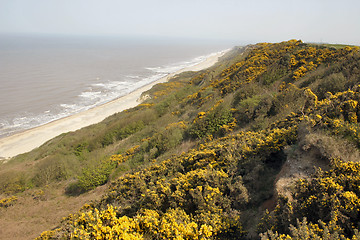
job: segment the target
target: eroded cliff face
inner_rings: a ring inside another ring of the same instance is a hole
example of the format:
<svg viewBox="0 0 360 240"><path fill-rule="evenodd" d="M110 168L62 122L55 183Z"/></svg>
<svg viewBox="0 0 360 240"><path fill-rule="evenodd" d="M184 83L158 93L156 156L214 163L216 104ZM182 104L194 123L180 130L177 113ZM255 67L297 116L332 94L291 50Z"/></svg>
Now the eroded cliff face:
<svg viewBox="0 0 360 240"><path fill-rule="evenodd" d="M336 137L327 135L323 132L319 131L313 131L300 123L298 133L298 140L296 145L288 146L283 150L286 155L286 160L275 180L275 197L271 200L275 203L278 195L286 196L291 201L293 198L293 189L296 182L300 179L310 179L317 169L321 169L325 171L329 170L331 159L340 159L346 162L360 162L360 152L356 146L343 139ZM273 208L276 205L272 205Z"/></svg>

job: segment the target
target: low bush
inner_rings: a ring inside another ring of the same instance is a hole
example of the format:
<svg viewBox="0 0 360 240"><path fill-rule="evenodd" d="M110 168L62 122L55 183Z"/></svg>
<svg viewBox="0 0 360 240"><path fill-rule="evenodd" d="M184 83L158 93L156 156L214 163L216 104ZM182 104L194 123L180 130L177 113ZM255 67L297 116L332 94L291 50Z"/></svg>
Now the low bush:
<svg viewBox="0 0 360 240"><path fill-rule="evenodd" d="M23 172L7 171L9 172L2 172L0 175L0 193L2 193L8 195L18 193L23 191L30 187L30 185L27 180L26 176L27 175Z"/></svg>
<svg viewBox="0 0 360 240"><path fill-rule="evenodd" d="M32 181L37 186L43 186L55 181L59 181L67 179L67 172L64 163L58 159L56 158L59 156L54 156L56 157L45 159L36 165L35 174Z"/></svg>
<svg viewBox="0 0 360 240"><path fill-rule="evenodd" d="M11 196L11 197L0 199L0 209L2 208L6 208L13 205L18 199L16 196Z"/></svg>
<svg viewBox="0 0 360 240"><path fill-rule="evenodd" d="M75 182L69 184L65 191L67 195L77 195L93 189L106 183L109 179L111 173L114 168L115 168L116 164L109 160L105 160L107 161L103 161L96 165L92 166L85 167L82 171L82 173L78 176L78 180Z"/></svg>
<svg viewBox="0 0 360 240"><path fill-rule="evenodd" d="M201 139L207 136L216 134L222 127L230 123L235 122L235 119L229 109L222 107L218 107L208 113L202 112L200 112L187 132L190 137L196 139L196 138Z"/></svg>

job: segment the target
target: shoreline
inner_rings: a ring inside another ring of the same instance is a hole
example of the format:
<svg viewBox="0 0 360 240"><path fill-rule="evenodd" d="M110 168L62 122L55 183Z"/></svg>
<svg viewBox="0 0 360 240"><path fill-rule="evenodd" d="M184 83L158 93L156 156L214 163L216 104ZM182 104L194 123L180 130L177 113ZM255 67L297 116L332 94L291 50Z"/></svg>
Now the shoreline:
<svg viewBox="0 0 360 240"><path fill-rule="evenodd" d="M75 131L87 126L101 122L106 118L114 114L134 107L141 103L140 98L142 93L150 89L156 84L166 82L171 78L178 74L188 71L199 71L208 68L217 63L219 58L230 50L225 50L211 55L201 62L192 66L186 67L148 84L145 85L135 90L128 94L108 102L85 111L56 120L37 127L26 130L0 139L0 161L6 161L17 155L28 152L40 146L49 140L63 133Z"/></svg>

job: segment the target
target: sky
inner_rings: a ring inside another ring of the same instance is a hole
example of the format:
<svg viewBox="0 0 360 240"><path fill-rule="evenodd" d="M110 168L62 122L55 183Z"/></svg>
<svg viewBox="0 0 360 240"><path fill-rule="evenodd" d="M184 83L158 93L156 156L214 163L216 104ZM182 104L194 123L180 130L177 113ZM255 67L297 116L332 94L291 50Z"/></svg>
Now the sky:
<svg viewBox="0 0 360 240"><path fill-rule="evenodd" d="M157 38L200 39L211 41L230 41L238 43L277 42L293 39L300 39L306 42L340 43L360 45L360 0L213 0L55 0L0 0L0 34L48 34L65 35L151 37Z"/></svg>

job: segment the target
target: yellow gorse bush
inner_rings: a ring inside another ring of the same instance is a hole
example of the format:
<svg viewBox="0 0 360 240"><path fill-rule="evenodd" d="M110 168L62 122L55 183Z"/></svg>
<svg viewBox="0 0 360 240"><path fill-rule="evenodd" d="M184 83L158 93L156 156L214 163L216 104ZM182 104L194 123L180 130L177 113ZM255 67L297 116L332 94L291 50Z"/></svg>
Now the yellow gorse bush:
<svg viewBox="0 0 360 240"><path fill-rule="evenodd" d="M6 198L0 199L0 208L5 208L13 205L18 199L16 196L10 196L12 197L8 197Z"/></svg>

